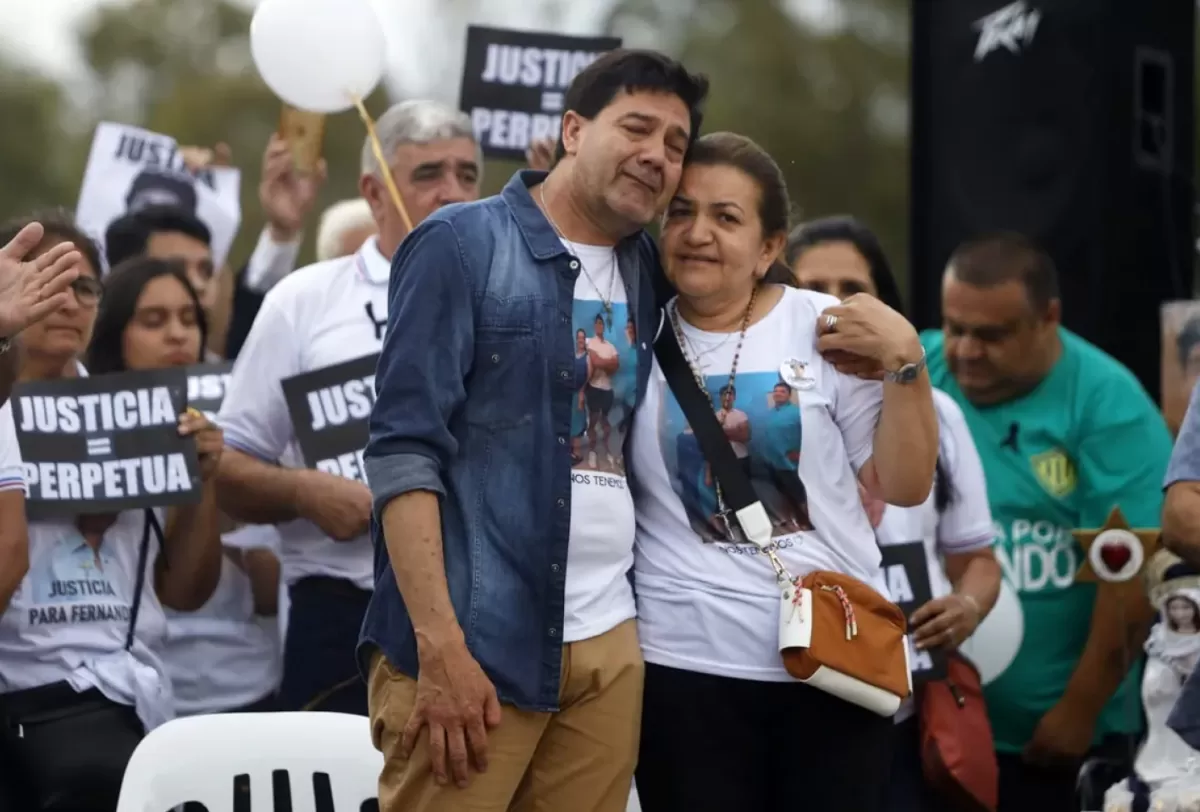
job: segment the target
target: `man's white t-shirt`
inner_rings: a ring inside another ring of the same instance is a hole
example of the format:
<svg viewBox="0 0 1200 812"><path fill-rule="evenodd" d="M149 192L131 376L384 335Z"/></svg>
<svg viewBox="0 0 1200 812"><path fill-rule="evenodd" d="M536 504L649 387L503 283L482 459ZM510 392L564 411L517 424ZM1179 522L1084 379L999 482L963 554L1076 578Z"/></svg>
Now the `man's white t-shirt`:
<svg viewBox="0 0 1200 812"><path fill-rule="evenodd" d="M387 315L390 261L381 254L375 237L370 238L356 254L307 266L283 278L266 296L245 343L236 360L218 418L228 446L266 461L290 468L305 467L281 384L284 379L380 352ZM367 591L373 588L373 551L367 534L348 542L334 542L310 521L298 520L280 525L282 575L288 586L309 575L344 579Z"/></svg>
<svg viewBox="0 0 1200 812"><path fill-rule="evenodd" d="M750 428L746 466L774 526L778 556L794 577L816 570L837 571L856 577L887 596L878 546L858 493L857 472L873 454L873 438L882 403L882 384L843 375L821 358L816 349L817 315L837 299L809 291L787 289L770 313L747 330L736 372L733 407L745 414ZM704 457L656 362L643 403L635 418L631 461L636 473L637 532L635 570L640 637L646 662L715 675L764 681L793 681L783 666L778 645L779 593L770 561L752 544L728 542L718 518L716 492ZM706 333L681 321L685 356L697 362L715 406L721 390L728 385L739 334ZM802 362L810 388L791 388L779 374L784 361ZM668 318L660 329L673 329Z"/></svg>
<svg viewBox="0 0 1200 812"><path fill-rule="evenodd" d="M573 405L572 470L572 504L564 602L564 642L571 642L597 636L634 617L637 611L628 575L633 563L634 511L626 474L624 444L636 396L638 354L627 297L613 248L562 241L582 265L574 290L573 327L576 348L582 344L587 350L576 358L576 382L579 388ZM611 310L603 307L611 292Z"/></svg>
<svg viewBox="0 0 1200 812"><path fill-rule="evenodd" d="M25 484L22 459L16 432L11 401L6 401L0 408L0 492L12 490L24 490Z"/></svg>
<svg viewBox="0 0 1200 812"><path fill-rule="evenodd" d="M951 495L949 504L940 514L935 502L936 486L923 504L911 507L886 506L876 533L880 546L923 542L932 599L942 597L953 591L943 564L943 556L977 551L991 547L994 533L983 466L961 409L946 393L934 389L933 398L939 421L939 469L947 477ZM897 723L912 715L912 703L908 700L896 715ZM909 660L915 664L920 660L915 651Z"/></svg>
<svg viewBox="0 0 1200 812"><path fill-rule="evenodd" d="M180 716L231 711L250 705L264 698L277 688L282 676L282 650L279 619L257 615L249 575L226 553L217 587L204 606L193 612L166 611L168 625L163 657L173 684L177 712ZM271 525L246 525L226 534L222 540L224 547L240 550L263 548L278 552L278 531Z"/></svg>

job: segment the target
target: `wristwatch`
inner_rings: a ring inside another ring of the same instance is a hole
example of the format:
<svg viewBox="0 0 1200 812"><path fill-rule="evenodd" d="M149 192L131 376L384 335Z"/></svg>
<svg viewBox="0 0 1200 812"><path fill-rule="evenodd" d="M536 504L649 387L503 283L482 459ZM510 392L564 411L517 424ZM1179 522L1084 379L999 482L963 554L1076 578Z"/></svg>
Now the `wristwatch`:
<svg viewBox="0 0 1200 812"><path fill-rule="evenodd" d="M885 371L884 376L884 380L888 382L903 384L909 384L916 380L920 373L926 367L926 354L922 347L921 357L917 362L905 364L895 371Z"/></svg>
<svg viewBox="0 0 1200 812"><path fill-rule="evenodd" d="M2 355L9 350L12 345L12 339L8 337L0 337L0 355Z"/></svg>

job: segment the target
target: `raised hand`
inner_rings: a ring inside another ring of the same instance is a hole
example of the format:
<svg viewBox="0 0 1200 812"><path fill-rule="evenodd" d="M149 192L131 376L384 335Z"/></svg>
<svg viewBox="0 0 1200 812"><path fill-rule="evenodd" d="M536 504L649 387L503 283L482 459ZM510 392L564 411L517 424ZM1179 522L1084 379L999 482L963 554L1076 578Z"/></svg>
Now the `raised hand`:
<svg viewBox="0 0 1200 812"><path fill-rule="evenodd" d="M259 199L274 238L281 242L293 239L300 230L315 201L318 191L326 179L326 162L322 158L313 173L301 173L295 169L288 141L273 133L265 151L259 189Z"/></svg>
<svg viewBox="0 0 1200 812"><path fill-rule="evenodd" d="M7 244L0 249L0 338L11 338L32 324L38 322L63 305L72 294L68 289L79 276L82 256L70 242L59 243L34 259L23 261L27 256L40 245L44 236L44 229L39 223L31 223L24 228Z"/></svg>

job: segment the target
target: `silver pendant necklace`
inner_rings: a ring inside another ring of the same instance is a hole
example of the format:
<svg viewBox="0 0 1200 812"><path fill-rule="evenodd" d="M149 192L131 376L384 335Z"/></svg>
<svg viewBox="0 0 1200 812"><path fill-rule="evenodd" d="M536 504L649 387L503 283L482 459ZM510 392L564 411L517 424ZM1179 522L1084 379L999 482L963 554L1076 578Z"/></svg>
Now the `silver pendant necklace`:
<svg viewBox="0 0 1200 812"><path fill-rule="evenodd" d="M610 259L608 294L607 299L594 280L582 259L576 257L587 281L594 289L602 305L608 329L613 330L613 304L615 280L617 273L615 248ZM559 227L550 213L544 195L545 182L539 186L539 196L545 216L560 240L569 243L570 241Z"/></svg>

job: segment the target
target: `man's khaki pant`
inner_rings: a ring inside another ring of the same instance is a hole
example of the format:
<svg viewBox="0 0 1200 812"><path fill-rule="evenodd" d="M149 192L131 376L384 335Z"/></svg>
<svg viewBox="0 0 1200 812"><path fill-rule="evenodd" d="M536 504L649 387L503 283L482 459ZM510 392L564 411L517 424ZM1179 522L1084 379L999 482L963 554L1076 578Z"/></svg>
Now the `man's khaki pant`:
<svg viewBox="0 0 1200 812"><path fill-rule="evenodd" d="M422 730L411 758L406 761L399 755L400 739L415 703L416 681L398 673L381 654L376 653L369 679L369 709L374 743L386 759L379 783L379 803L381 812L625 812L628 801L639 743L644 668L634 620L628 621L601 636L564 645L559 712L551 713L528 712L504 705L501 724L489 732L487 773L472 772L470 785L464 790L451 783L440 787L433 778L428 750L428 727Z"/></svg>

